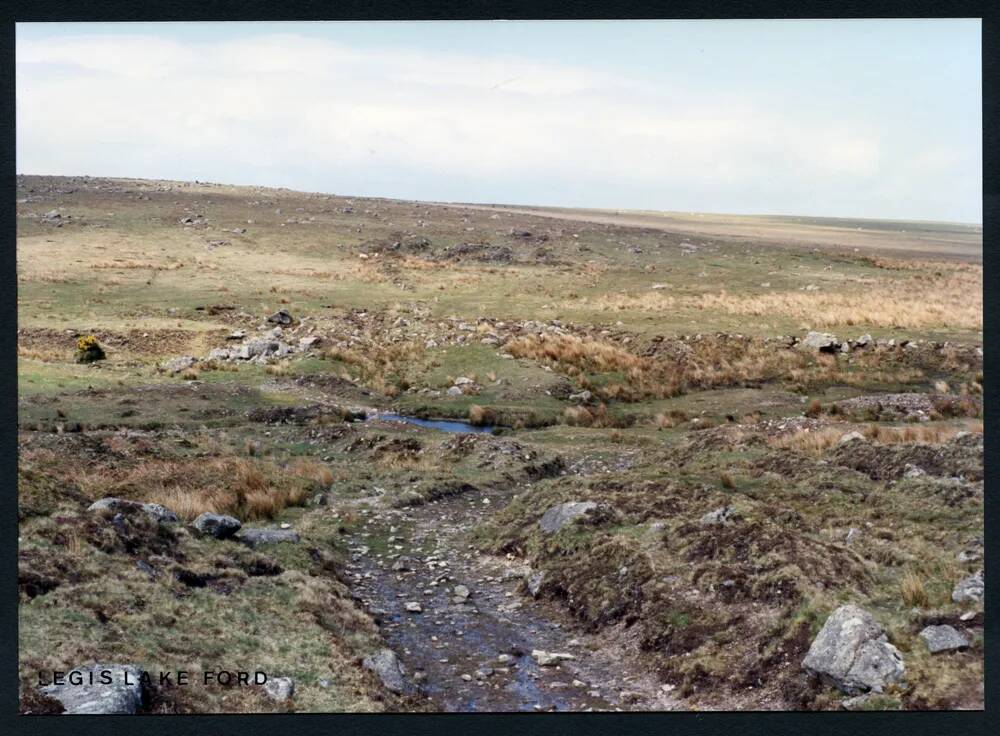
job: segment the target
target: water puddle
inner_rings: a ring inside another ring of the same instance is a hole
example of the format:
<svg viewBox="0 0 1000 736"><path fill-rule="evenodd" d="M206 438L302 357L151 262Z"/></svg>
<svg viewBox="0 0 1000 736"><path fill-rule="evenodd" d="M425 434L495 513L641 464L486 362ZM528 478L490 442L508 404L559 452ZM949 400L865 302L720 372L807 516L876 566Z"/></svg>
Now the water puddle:
<svg viewBox="0 0 1000 736"><path fill-rule="evenodd" d="M401 422L431 429L454 433L490 433L494 430L492 425L477 426L461 420L446 420L424 419L391 413L378 413L371 415L369 419Z"/></svg>

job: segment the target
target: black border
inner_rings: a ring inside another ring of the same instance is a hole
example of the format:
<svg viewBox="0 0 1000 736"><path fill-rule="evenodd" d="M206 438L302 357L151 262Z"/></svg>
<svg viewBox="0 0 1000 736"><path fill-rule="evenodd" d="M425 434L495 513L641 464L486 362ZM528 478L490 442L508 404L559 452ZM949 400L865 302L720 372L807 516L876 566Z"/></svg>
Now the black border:
<svg viewBox="0 0 1000 736"><path fill-rule="evenodd" d="M986 696L985 712L831 713L633 713L611 714L355 714L229 715L100 717L18 716L16 554L17 523L16 508L16 350L1 351L0 390L0 452L7 482L0 486L0 555L6 593L0 602L0 732L95 736L139 729L148 734L239 733L245 736L283 731L294 734L367 733L431 736L443 731L561 735L579 732L610 734L672 732L697 735L717 733L756 734L847 734L877 732L883 736L906 736L986 733L998 707L996 609L1000 601L991 571L1000 567L995 541L1000 504L990 500L997 450L992 433L998 398L995 381L985 382L985 416L986 526ZM565 19L635 18L816 18L961 17L983 19L984 301L984 372L994 377L1000 361L991 339L1000 293L994 279L1000 259L992 232L1000 222L1000 189L996 130L1000 117L996 87L1000 58L995 40L1000 5L983 2L903 0L877 2L802 0L738 0L655 2L579 1L570 6L549 2L458 0L325 2L318 0L165 0L14 0L0 8L0 136L0 272L0 324L11 345L16 344L16 289L14 21L318 20Z"/></svg>

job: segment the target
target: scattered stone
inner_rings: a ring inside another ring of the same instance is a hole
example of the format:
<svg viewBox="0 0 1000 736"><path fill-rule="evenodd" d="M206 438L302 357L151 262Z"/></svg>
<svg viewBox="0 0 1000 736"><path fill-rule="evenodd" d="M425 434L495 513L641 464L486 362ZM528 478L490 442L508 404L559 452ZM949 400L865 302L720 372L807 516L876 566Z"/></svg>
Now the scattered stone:
<svg viewBox="0 0 1000 736"><path fill-rule="evenodd" d="M952 594L952 600L957 603L966 602L982 602L984 594L984 584L983 571L981 570L976 573L963 579L956 584Z"/></svg>
<svg viewBox="0 0 1000 736"><path fill-rule="evenodd" d="M843 445L858 440L865 441L865 436L860 432L856 431L852 431L842 435L837 442L837 446Z"/></svg>
<svg viewBox="0 0 1000 736"><path fill-rule="evenodd" d="M412 571L414 568L414 562L411 558L404 556L400 556L393 564L391 570L398 572Z"/></svg>
<svg viewBox="0 0 1000 736"><path fill-rule="evenodd" d="M165 362L160 366L163 370L169 373L174 374L180 373L193 367L198 360L192 356L181 356Z"/></svg>
<svg viewBox="0 0 1000 736"><path fill-rule="evenodd" d="M142 510L160 523L175 523L179 521L177 515L172 511L161 504L151 503L144 503L140 505Z"/></svg>
<svg viewBox="0 0 1000 736"><path fill-rule="evenodd" d="M563 653L549 652L542 650L533 650L531 655L540 666L553 666L563 661L574 660L575 656L568 653Z"/></svg>
<svg viewBox="0 0 1000 736"><path fill-rule="evenodd" d="M705 514L699 519L700 526L726 526L737 517L736 513L731 507L727 506L716 509Z"/></svg>
<svg viewBox="0 0 1000 736"><path fill-rule="evenodd" d="M176 514L162 505L153 503L143 503L112 497L106 497L94 502L88 508L88 512L106 511L117 513L127 509L136 509L142 511L161 523L170 523L177 522L178 518Z"/></svg>
<svg viewBox="0 0 1000 736"><path fill-rule="evenodd" d="M297 543L301 540L298 533L292 530L257 528L244 528L235 536L239 541L253 548L258 547L262 545L287 542L292 543Z"/></svg>
<svg viewBox="0 0 1000 736"><path fill-rule="evenodd" d="M453 383L454 386L472 385L475 382L471 379L466 377L460 376L455 379Z"/></svg>
<svg viewBox="0 0 1000 736"><path fill-rule="evenodd" d="M391 649L383 648L365 657L362 662L363 667L375 673L387 689L397 694L403 694L411 689L404 677L404 670L397 656Z"/></svg>
<svg viewBox="0 0 1000 736"><path fill-rule="evenodd" d="M588 512L597 508L597 504L589 501L583 502L566 502L548 509L543 515L539 523L540 528L547 533L553 533L558 531L568 524L583 516Z"/></svg>
<svg viewBox="0 0 1000 736"><path fill-rule="evenodd" d="M449 396L455 397L463 395L462 389L457 386L449 387L446 393Z"/></svg>
<svg viewBox="0 0 1000 736"><path fill-rule="evenodd" d="M925 642L931 654L967 648L971 642L951 625L932 625L926 627L920 632L920 636Z"/></svg>
<svg viewBox="0 0 1000 736"><path fill-rule="evenodd" d="M233 517L205 512L200 515L192 522L192 526L200 532L211 536L217 539L224 539L232 537L242 526L241 522Z"/></svg>
<svg viewBox="0 0 1000 736"><path fill-rule="evenodd" d="M533 571L526 577L525 582L526 587L530 595L534 598L538 598L542 590L545 578L545 571Z"/></svg>
<svg viewBox="0 0 1000 736"><path fill-rule="evenodd" d="M278 677L276 678L269 678L263 687L266 694L270 699L281 702L285 701L291 698L294 693L294 680L289 677Z"/></svg>
<svg viewBox="0 0 1000 736"><path fill-rule="evenodd" d="M840 342L833 334L810 331L798 346L822 352L835 352L840 349Z"/></svg>
<svg viewBox="0 0 1000 736"><path fill-rule="evenodd" d="M267 317L267 322L268 322L282 326L287 326L292 324L293 318L287 310L283 309L279 309L277 312Z"/></svg>
<svg viewBox="0 0 1000 736"><path fill-rule="evenodd" d="M471 592L467 586L459 584L461 585L455 585L453 589L454 597L463 600L463 601L469 598L471 594Z"/></svg>
<svg viewBox="0 0 1000 736"><path fill-rule="evenodd" d="M404 607L407 612L414 613L422 613L423 609L420 603L415 601L410 601L405 603Z"/></svg>
<svg viewBox="0 0 1000 736"><path fill-rule="evenodd" d="M841 706L844 710L853 711L863 710L872 697L872 693L868 692L861 695L854 696L841 701Z"/></svg>
<svg viewBox="0 0 1000 736"><path fill-rule="evenodd" d="M827 619L802 662L802 666L807 672L828 682L847 694L854 695L870 691L881 692L885 685L901 680L905 673L905 667L901 653L888 640L883 629L868 612L849 603L836 609Z"/></svg>
<svg viewBox="0 0 1000 736"><path fill-rule="evenodd" d="M73 670L65 679L63 684L53 684L39 688L42 693L59 701L63 705L65 714L117 715L122 714L135 714L142 704L141 669L134 665L108 664L96 664ZM71 678L82 683L78 685L70 684ZM104 684L104 679L110 679L112 683Z"/></svg>

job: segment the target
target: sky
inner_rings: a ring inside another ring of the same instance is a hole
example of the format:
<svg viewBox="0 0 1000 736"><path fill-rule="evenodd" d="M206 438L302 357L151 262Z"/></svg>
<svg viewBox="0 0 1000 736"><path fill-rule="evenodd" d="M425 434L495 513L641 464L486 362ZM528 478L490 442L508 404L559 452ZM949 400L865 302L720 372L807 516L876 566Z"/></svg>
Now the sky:
<svg viewBox="0 0 1000 736"><path fill-rule="evenodd" d="M26 174L113 176L278 186L307 191L409 199L696 212L830 216L982 222L981 28L977 19L913 20L572 21L108 23L21 23L16 26L17 171Z"/></svg>

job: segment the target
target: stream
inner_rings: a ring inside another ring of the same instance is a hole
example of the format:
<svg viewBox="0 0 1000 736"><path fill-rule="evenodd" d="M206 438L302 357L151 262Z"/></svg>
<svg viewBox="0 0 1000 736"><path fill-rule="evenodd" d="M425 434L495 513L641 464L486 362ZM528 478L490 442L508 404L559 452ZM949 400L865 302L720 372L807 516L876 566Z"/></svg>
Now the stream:
<svg viewBox="0 0 1000 736"><path fill-rule="evenodd" d="M380 507L377 497L358 500L358 510L366 520L361 531L349 539L351 556L347 572L353 579L352 589L378 621L384 637L405 666L407 677L442 711L459 712L573 711L635 709L671 710L677 706L652 677L628 666L628 658L607 643L578 630L566 614L554 606L523 595L518 588L526 570L520 561L480 554L470 549L462 537L482 516L502 507L511 492L485 491L447 498L415 508L391 509ZM573 657L554 665L542 666L531 656L534 649ZM467 586L469 598L455 597L455 586ZM408 612L406 603L418 602L422 612Z"/></svg>

